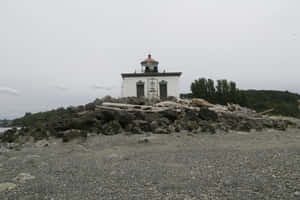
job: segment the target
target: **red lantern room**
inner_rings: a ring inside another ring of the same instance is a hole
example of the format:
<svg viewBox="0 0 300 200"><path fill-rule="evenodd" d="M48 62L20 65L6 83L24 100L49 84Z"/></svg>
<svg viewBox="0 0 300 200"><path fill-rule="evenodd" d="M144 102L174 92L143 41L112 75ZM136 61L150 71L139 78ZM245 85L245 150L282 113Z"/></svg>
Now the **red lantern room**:
<svg viewBox="0 0 300 200"><path fill-rule="evenodd" d="M151 53L150 55L149 53L148 58L141 62L142 67L142 71L146 73L157 73L158 71L158 66L159 62L155 60L151 57Z"/></svg>

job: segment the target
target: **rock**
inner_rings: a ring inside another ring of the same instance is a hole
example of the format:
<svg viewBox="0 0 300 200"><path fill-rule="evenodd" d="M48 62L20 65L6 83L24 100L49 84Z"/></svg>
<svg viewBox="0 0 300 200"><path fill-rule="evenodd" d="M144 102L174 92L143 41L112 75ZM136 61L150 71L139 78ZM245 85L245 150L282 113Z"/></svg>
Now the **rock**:
<svg viewBox="0 0 300 200"><path fill-rule="evenodd" d="M194 111L190 110L187 110L184 115L184 121L195 121L199 120L198 113Z"/></svg>
<svg viewBox="0 0 300 200"><path fill-rule="evenodd" d="M122 132L122 130L121 126L118 121L111 121L111 122L104 124L102 128L102 133L105 135L114 135L118 134Z"/></svg>
<svg viewBox="0 0 300 200"><path fill-rule="evenodd" d="M124 156L114 153L111 154L107 156L106 157L106 158L111 160L122 159L123 157Z"/></svg>
<svg viewBox="0 0 300 200"><path fill-rule="evenodd" d="M157 119L161 118L161 115L158 113L147 113L145 116L145 120L149 122L150 123L157 120Z"/></svg>
<svg viewBox="0 0 300 200"><path fill-rule="evenodd" d="M5 142L11 143L16 141L19 136L19 133L17 129L15 128L11 129L10 129L6 131L5 132L0 134L0 141Z"/></svg>
<svg viewBox="0 0 300 200"><path fill-rule="evenodd" d="M153 132L159 127L159 125L157 121L152 121L150 125L152 133Z"/></svg>
<svg viewBox="0 0 300 200"><path fill-rule="evenodd" d="M166 129L160 128L156 128L154 132L156 134L169 134L170 132Z"/></svg>
<svg viewBox="0 0 300 200"><path fill-rule="evenodd" d="M294 196L299 197L300 195L300 191L296 191L295 193L294 191Z"/></svg>
<svg viewBox="0 0 300 200"><path fill-rule="evenodd" d="M68 142L76 138L84 137L85 138L87 137L87 133L84 131L79 130L75 129L71 129L71 130L64 131L63 134L62 138L63 142Z"/></svg>
<svg viewBox="0 0 300 200"><path fill-rule="evenodd" d="M25 157L23 161L24 164L28 164L35 165L39 162L40 156L38 155L29 155L25 156Z"/></svg>
<svg viewBox="0 0 300 200"><path fill-rule="evenodd" d="M17 137L19 138L15 141L19 144L22 144L23 145L27 143L34 142L35 141L34 137L30 136L29 136L25 135L27 136L23 136Z"/></svg>
<svg viewBox="0 0 300 200"><path fill-rule="evenodd" d="M201 108L199 112L198 113L199 118L203 120L213 121L217 121L218 117L217 113L208 109L209 108Z"/></svg>
<svg viewBox="0 0 300 200"><path fill-rule="evenodd" d="M39 128L38 128L34 130L33 130L31 134L31 135L34 139L36 141L43 140L41 139L48 138L46 131Z"/></svg>
<svg viewBox="0 0 300 200"><path fill-rule="evenodd" d="M133 123L134 127L137 127L141 130L140 133L147 132L151 131L151 126L147 121L143 120L134 120Z"/></svg>
<svg viewBox="0 0 300 200"><path fill-rule="evenodd" d="M8 183L0 183L0 192L3 192L12 190L18 186L16 184L7 182Z"/></svg>
<svg viewBox="0 0 300 200"><path fill-rule="evenodd" d="M138 143L149 143L149 139L146 137L142 137L144 138L140 138L138 141Z"/></svg>
<svg viewBox="0 0 300 200"><path fill-rule="evenodd" d="M136 134L144 134L144 133L140 127L138 126L133 126L131 129L131 133Z"/></svg>
<svg viewBox="0 0 300 200"><path fill-rule="evenodd" d="M236 130L239 131L250 132L251 130L251 126L248 122L244 121L241 121L241 122L237 124Z"/></svg>
<svg viewBox="0 0 300 200"><path fill-rule="evenodd" d="M203 121L199 123L199 124L201 128L201 132L209 133L213 134L216 133L216 130L214 126L208 122L203 122Z"/></svg>
<svg viewBox="0 0 300 200"><path fill-rule="evenodd" d="M106 123L113 121L118 121L121 125L123 127L130 123L136 118L134 114L126 111L107 110L100 110L102 111L97 111L95 117L99 120L101 120Z"/></svg>
<svg viewBox="0 0 300 200"><path fill-rule="evenodd" d="M1 145L0 148L0 155L2 153L6 153L10 151L10 150L5 147Z"/></svg>
<svg viewBox="0 0 300 200"><path fill-rule="evenodd" d="M198 129L199 127L198 123L195 121L188 121L186 124L186 128L188 131L192 131Z"/></svg>
<svg viewBox="0 0 300 200"><path fill-rule="evenodd" d="M13 179L13 181L23 183L27 182L26 181L35 179L35 177L28 173L20 173L18 176Z"/></svg>
<svg viewBox="0 0 300 200"><path fill-rule="evenodd" d="M159 125L159 127L167 128L168 127L170 123L169 119L163 117L157 120L157 121Z"/></svg>
<svg viewBox="0 0 300 200"><path fill-rule="evenodd" d="M174 121L178 119L179 117L178 111L177 113L176 110L167 110L162 112L162 116L173 122Z"/></svg>
<svg viewBox="0 0 300 200"><path fill-rule="evenodd" d="M288 127L288 123L284 122L286 121L280 120L274 120L273 123L274 127L272 128L274 128L281 131L285 131Z"/></svg>
<svg viewBox="0 0 300 200"><path fill-rule="evenodd" d="M41 147L45 147L49 146L49 142L46 140L41 140L37 142L36 142L35 146L40 148Z"/></svg>

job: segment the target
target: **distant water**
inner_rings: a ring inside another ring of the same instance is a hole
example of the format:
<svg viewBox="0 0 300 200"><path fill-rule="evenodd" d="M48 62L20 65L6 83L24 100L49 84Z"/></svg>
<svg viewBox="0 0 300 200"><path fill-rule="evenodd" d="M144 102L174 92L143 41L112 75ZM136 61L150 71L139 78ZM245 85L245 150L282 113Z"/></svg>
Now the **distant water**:
<svg viewBox="0 0 300 200"><path fill-rule="evenodd" d="M10 128L4 128L0 127L0 133L5 132L7 130L12 129Z"/></svg>

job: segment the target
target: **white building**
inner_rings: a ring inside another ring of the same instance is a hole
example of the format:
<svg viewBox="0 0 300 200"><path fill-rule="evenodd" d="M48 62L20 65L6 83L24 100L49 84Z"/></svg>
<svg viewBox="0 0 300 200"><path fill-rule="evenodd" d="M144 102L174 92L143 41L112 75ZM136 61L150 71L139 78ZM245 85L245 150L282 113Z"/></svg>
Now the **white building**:
<svg viewBox="0 0 300 200"><path fill-rule="evenodd" d="M177 97L180 95L179 88L179 79L182 73L180 72L159 72L158 67L159 62L151 58L149 54L147 59L141 62L142 69L142 73L125 73L121 74L123 80L122 87L122 97L135 97L156 98L165 99L170 96Z"/></svg>

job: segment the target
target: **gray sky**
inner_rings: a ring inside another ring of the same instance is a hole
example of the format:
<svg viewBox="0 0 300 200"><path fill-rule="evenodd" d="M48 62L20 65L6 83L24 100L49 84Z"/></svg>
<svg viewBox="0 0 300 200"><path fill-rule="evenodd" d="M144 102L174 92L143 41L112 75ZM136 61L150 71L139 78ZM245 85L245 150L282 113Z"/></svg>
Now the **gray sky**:
<svg viewBox="0 0 300 200"><path fill-rule="evenodd" d="M139 64L150 52L160 63L160 69L170 71L182 71L181 92L188 92L191 81L200 77L219 79L224 78L235 81L241 89L272 89L287 90L300 93L300 81L298 77L300 72L300 0L162 0L147 1L143 0L27 0L0 0L0 119L6 117L10 118L22 116L26 111L36 112L62 106L84 104L107 94L120 96L121 79L120 72L131 72L141 69Z"/></svg>

